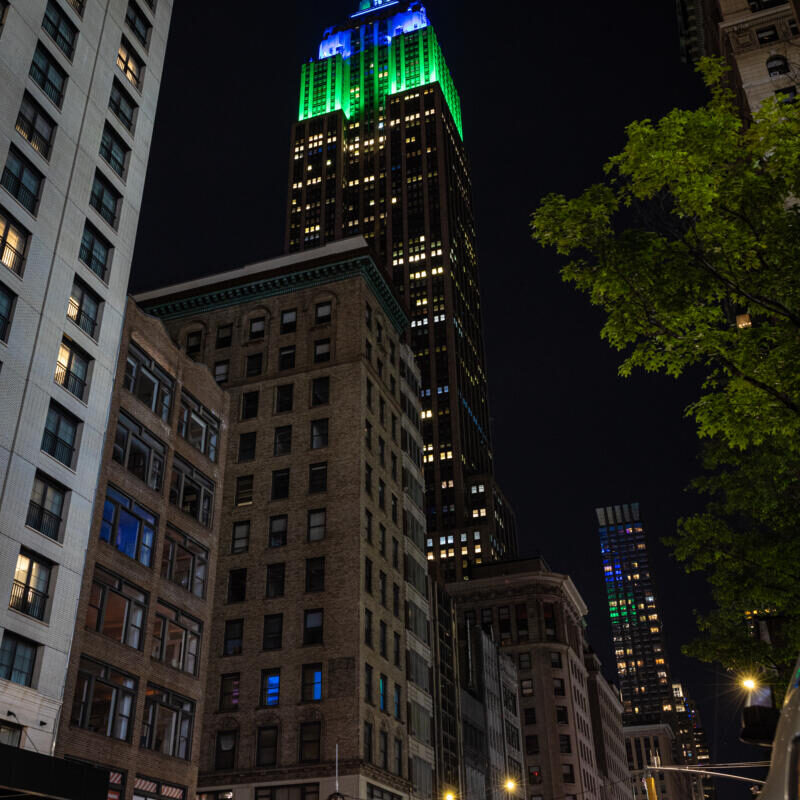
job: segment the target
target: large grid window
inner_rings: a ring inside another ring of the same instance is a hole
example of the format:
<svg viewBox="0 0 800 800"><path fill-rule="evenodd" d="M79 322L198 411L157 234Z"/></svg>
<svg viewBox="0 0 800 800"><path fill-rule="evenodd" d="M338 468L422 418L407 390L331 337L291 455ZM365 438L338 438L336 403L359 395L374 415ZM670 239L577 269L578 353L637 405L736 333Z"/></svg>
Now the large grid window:
<svg viewBox="0 0 800 800"><path fill-rule="evenodd" d="M107 486L100 532L100 538L115 547L124 554L138 561L145 566L150 567L158 519L154 514L112 486Z"/></svg>
<svg viewBox="0 0 800 800"><path fill-rule="evenodd" d="M119 221L119 212L121 204L121 195L99 171L95 174L89 203L97 212L112 228L116 229Z"/></svg>
<svg viewBox="0 0 800 800"><path fill-rule="evenodd" d="M299 761L302 763L315 763L320 761L321 753L321 722L307 722L300 724L299 747Z"/></svg>
<svg viewBox="0 0 800 800"><path fill-rule="evenodd" d="M109 665L83 656L80 661L70 721L72 725L119 740L128 741L131 735L132 721L136 701L137 681L135 677L114 668Z"/></svg>
<svg viewBox="0 0 800 800"><path fill-rule="evenodd" d="M26 249L29 236L28 232L23 228L0 207L0 263L16 274L21 275L24 262Z"/></svg>
<svg viewBox="0 0 800 800"><path fill-rule="evenodd" d="M113 82L109 103L109 108L126 128L130 131L133 131L138 107L119 81L115 78Z"/></svg>
<svg viewBox="0 0 800 800"><path fill-rule="evenodd" d="M55 105L60 108L63 102L66 83L66 74L58 65L53 58L41 44L37 44L37 48L34 54L29 73L32 79Z"/></svg>
<svg viewBox="0 0 800 800"><path fill-rule="evenodd" d="M66 497L66 490L61 486L42 473L37 473L33 484L26 521L27 525L53 539L58 541Z"/></svg>
<svg viewBox="0 0 800 800"><path fill-rule="evenodd" d="M216 416L186 392L182 390L178 426L178 433L196 449L205 455L214 463L217 459L220 421Z"/></svg>
<svg viewBox="0 0 800 800"><path fill-rule="evenodd" d="M257 740L256 762L258 766L273 766L277 765L278 744L278 726L265 726L258 729Z"/></svg>
<svg viewBox="0 0 800 800"><path fill-rule="evenodd" d="M141 651L144 637L144 625L148 603L148 595L137 586L110 572L99 566L95 566L85 622L87 629L98 632L116 641Z"/></svg>
<svg viewBox="0 0 800 800"><path fill-rule="evenodd" d="M148 683L146 691L141 741L140 746L166 755L188 760L190 759L195 706L194 702L175 693Z"/></svg>
<svg viewBox="0 0 800 800"><path fill-rule="evenodd" d="M236 753L238 741L238 731L233 730L229 731L221 731L217 733L216 740L214 765L216 770L227 770L234 769L236 764Z"/></svg>
<svg viewBox="0 0 800 800"><path fill-rule="evenodd" d="M113 460L119 463L154 490L160 492L163 482L166 448L164 444L145 428L126 414L120 412L118 417L112 453Z"/></svg>
<svg viewBox="0 0 800 800"><path fill-rule="evenodd" d="M15 127L17 132L25 138L37 153L45 158L49 157L56 128L55 123L27 91L23 97Z"/></svg>
<svg viewBox="0 0 800 800"><path fill-rule="evenodd" d="M119 46L117 58L117 65L123 73L125 77L136 89L141 90L144 70L144 64L134 51L129 42L123 37Z"/></svg>
<svg viewBox="0 0 800 800"><path fill-rule="evenodd" d="M149 42L150 32L152 27L147 18L138 6L131 0L129 0L126 16L126 24L141 44L146 48Z"/></svg>
<svg viewBox="0 0 800 800"><path fill-rule="evenodd" d="M197 675L202 632L202 622L159 600L156 606L151 628L153 640L151 656L154 660L162 662L171 667L193 675Z"/></svg>
<svg viewBox="0 0 800 800"><path fill-rule="evenodd" d="M262 670L261 677L261 687L260 706L272 707L280 705L280 668Z"/></svg>
<svg viewBox="0 0 800 800"><path fill-rule="evenodd" d="M96 340L101 302L101 298L76 277L73 284L68 302L66 314L67 318L71 320L89 336Z"/></svg>
<svg viewBox="0 0 800 800"><path fill-rule="evenodd" d="M130 149L121 138L107 122L102 133L100 148L99 152L101 156L120 177L125 177Z"/></svg>
<svg viewBox="0 0 800 800"><path fill-rule="evenodd" d="M32 214L36 214L44 180L42 173L37 170L29 160L23 156L19 150L12 146L9 150L6 163L0 180L0 184L25 208Z"/></svg>
<svg viewBox="0 0 800 800"><path fill-rule="evenodd" d="M111 244L103 237L98 232L90 223L86 222L83 233L79 253L79 259L91 269L101 280L105 281L110 264L111 254Z"/></svg>
<svg viewBox="0 0 800 800"><path fill-rule="evenodd" d="M31 686L32 682L37 648L36 644L5 629L0 647L0 678L25 686Z"/></svg>
<svg viewBox="0 0 800 800"><path fill-rule="evenodd" d="M214 484L201 473L175 454L173 460L169 496L169 502L175 505L207 527L211 526L214 498Z"/></svg>
<svg viewBox="0 0 800 800"><path fill-rule="evenodd" d="M73 57L78 33L76 27L67 17L61 8L53 0L49 0L42 23L42 28L48 33L55 43L70 61Z"/></svg>
<svg viewBox="0 0 800 800"><path fill-rule="evenodd" d="M161 576L180 586L187 591L202 599L205 595L208 571L208 565L209 553L208 549L198 543L175 527L168 525L166 531L164 547L162 553Z"/></svg>

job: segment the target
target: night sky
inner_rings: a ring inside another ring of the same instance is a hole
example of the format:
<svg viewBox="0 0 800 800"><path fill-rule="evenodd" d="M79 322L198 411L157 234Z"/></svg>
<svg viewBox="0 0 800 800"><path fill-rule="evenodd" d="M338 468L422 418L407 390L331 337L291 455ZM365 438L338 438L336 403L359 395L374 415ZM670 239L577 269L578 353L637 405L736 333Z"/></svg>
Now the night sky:
<svg viewBox="0 0 800 800"><path fill-rule="evenodd" d="M527 220L543 195L555 191L573 195L600 177L603 161L623 146L625 125L634 119L657 118L675 106L694 107L705 101L698 77L680 60L674 0L644 0L477 3L431 0L426 5L461 98L465 142L471 162L478 240L496 472L517 513L521 555L542 554L554 570L569 573L589 606L589 637L611 676L613 669L594 506L640 501L663 612L673 675L698 700L716 761L762 758L764 752L738 744L737 695L730 677L682 657L679 647L694 635L692 610L708 604L702 577L685 575L659 540L674 531L677 518L692 511L696 501L683 489L698 470L695 429L682 413L697 391L696 381L654 375L616 376L621 357L598 338L603 316L559 277L560 259L531 242ZM316 52L323 29L357 10L357 0L293 2L182 0L175 4L131 280L131 292L228 269L283 253L290 126L296 115L300 63ZM721 784L724 798L749 797L746 784Z"/></svg>

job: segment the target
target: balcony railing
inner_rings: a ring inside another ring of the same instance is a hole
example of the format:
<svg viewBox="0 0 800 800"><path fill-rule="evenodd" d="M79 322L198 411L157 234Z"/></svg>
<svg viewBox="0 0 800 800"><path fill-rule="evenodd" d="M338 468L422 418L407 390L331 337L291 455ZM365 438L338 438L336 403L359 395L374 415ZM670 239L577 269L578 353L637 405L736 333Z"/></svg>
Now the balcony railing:
<svg viewBox="0 0 800 800"><path fill-rule="evenodd" d="M100 260L91 249L82 243L80 249L79 259L84 263L103 280L105 280L106 270L106 263Z"/></svg>
<svg viewBox="0 0 800 800"><path fill-rule="evenodd" d="M61 521L61 517L49 511L43 507L30 500L26 521L27 525L41 532L52 539L57 539Z"/></svg>
<svg viewBox="0 0 800 800"><path fill-rule="evenodd" d="M68 304L67 316L91 337L95 339L95 333L97 325L96 319L92 317L80 308L77 302L71 297Z"/></svg>
<svg viewBox="0 0 800 800"><path fill-rule="evenodd" d="M50 142L35 129L33 121L25 117L20 111L16 123L16 130L30 143L32 147L44 157L47 158L50 152Z"/></svg>
<svg viewBox="0 0 800 800"><path fill-rule="evenodd" d="M117 174L124 177L124 161L119 158L113 151L111 147L108 147L102 144L100 150L100 154L108 163Z"/></svg>
<svg viewBox="0 0 800 800"><path fill-rule="evenodd" d="M75 11L81 16L83 15L84 5L84 0L67 0L70 6L72 6Z"/></svg>
<svg viewBox="0 0 800 800"><path fill-rule="evenodd" d="M44 618L47 599L47 594L39 591L15 579L13 582L10 604L11 608L40 620Z"/></svg>
<svg viewBox="0 0 800 800"><path fill-rule="evenodd" d="M55 84L43 70L33 61L29 73L32 78L55 104L60 107L63 100L63 87Z"/></svg>
<svg viewBox="0 0 800 800"><path fill-rule="evenodd" d="M43 436L41 449L62 463L69 467L71 466L75 449L72 444L62 439L50 431L45 429Z"/></svg>
<svg viewBox="0 0 800 800"><path fill-rule="evenodd" d="M133 116L127 109L123 107L121 103L114 100L113 95L109 103L109 107L125 126L129 130L131 130L133 126Z"/></svg>
<svg viewBox="0 0 800 800"><path fill-rule="evenodd" d="M86 384L84 380L58 362L56 366L55 377L56 382L80 399L83 399Z"/></svg>
<svg viewBox="0 0 800 800"><path fill-rule="evenodd" d="M105 205L103 203L101 194L93 192L90 199L90 203L101 216L113 227L116 223L116 211L109 208Z"/></svg>
<svg viewBox="0 0 800 800"><path fill-rule="evenodd" d="M7 168L4 169L0 183L4 187L26 208L32 213L35 212L37 201L37 195L35 194L22 183L21 179Z"/></svg>
<svg viewBox="0 0 800 800"><path fill-rule="evenodd" d="M72 59L74 52L74 42L64 35L53 21L46 15L45 16L41 25L53 39L61 50L66 54L69 59Z"/></svg>

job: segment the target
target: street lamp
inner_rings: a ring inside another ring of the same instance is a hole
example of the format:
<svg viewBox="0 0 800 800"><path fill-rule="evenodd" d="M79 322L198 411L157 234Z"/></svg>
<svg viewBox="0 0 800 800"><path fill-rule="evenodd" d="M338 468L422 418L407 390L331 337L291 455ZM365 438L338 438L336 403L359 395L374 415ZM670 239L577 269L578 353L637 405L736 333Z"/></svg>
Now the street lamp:
<svg viewBox="0 0 800 800"><path fill-rule="evenodd" d="M758 685L755 679L751 677L744 677L741 681L741 686L748 691L754 691Z"/></svg>
<svg viewBox="0 0 800 800"><path fill-rule="evenodd" d="M455 800L455 794L451 791L447 791L444 796L444 800Z"/></svg>
<svg viewBox="0 0 800 800"><path fill-rule="evenodd" d="M508 792L513 792L516 790L517 786L516 782L512 778L508 778L505 783L505 787Z"/></svg>

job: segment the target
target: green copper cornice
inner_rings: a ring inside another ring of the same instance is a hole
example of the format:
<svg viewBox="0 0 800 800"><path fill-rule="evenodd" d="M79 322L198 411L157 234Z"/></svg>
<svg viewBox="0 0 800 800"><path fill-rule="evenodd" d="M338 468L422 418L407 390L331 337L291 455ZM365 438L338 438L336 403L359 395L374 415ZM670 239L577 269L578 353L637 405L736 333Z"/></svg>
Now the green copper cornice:
<svg viewBox="0 0 800 800"><path fill-rule="evenodd" d="M209 289L174 299L145 301L141 304L147 313L165 320L175 319L289 293L303 289L338 282L359 276L363 277L397 332L401 333L408 326L408 318L372 259L367 256L325 264L303 270L267 277L258 277L218 289ZM220 282L225 280L224 274L219 276Z"/></svg>

